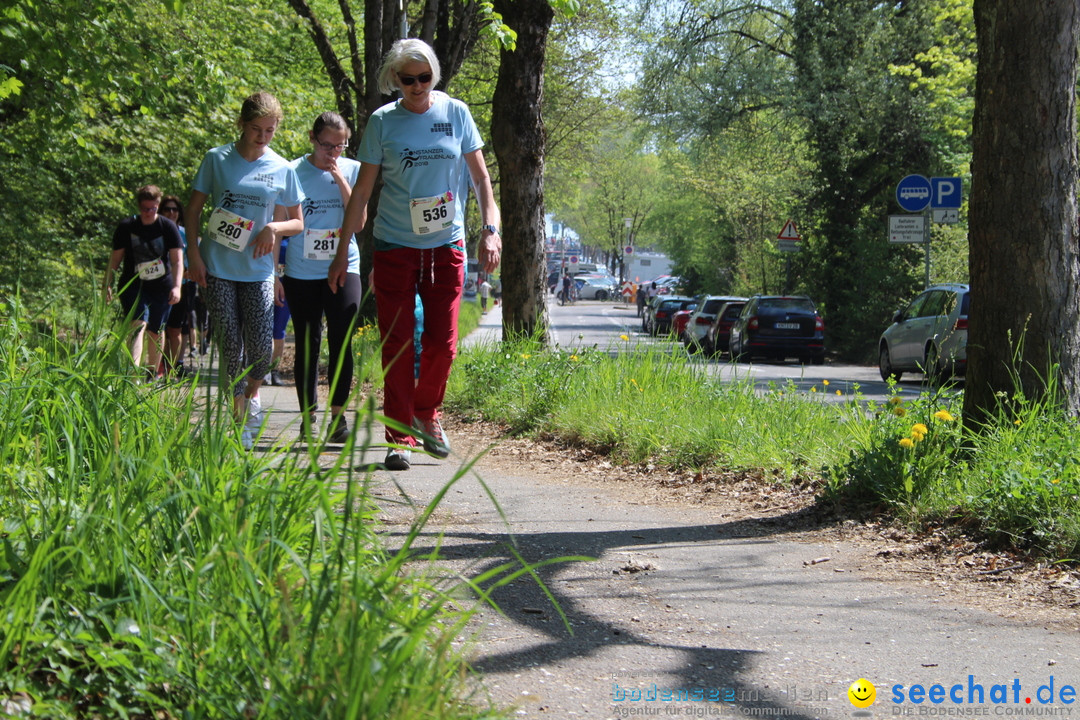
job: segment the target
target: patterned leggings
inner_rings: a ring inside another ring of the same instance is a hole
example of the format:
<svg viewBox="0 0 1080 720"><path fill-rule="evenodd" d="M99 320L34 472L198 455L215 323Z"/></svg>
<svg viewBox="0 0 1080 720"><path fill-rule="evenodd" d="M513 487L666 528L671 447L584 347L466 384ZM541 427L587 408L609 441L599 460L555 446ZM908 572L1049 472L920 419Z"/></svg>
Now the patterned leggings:
<svg viewBox="0 0 1080 720"><path fill-rule="evenodd" d="M244 377L260 379L269 371L273 349L274 297L274 283L272 279L259 282L242 282L225 280L208 274L205 298L217 341L227 363L227 374L222 378L233 387L234 397L244 394L246 383L238 382Z"/></svg>

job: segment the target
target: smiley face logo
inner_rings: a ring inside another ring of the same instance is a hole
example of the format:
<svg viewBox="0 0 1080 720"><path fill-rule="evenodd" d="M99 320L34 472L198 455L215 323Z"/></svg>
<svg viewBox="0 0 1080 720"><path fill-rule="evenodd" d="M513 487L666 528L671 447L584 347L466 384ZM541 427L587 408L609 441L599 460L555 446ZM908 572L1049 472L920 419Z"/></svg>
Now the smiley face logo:
<svg viewBox="0 0 1080 720"><path fill-rule="evenodd" d="M876 690L873 684L865 679L861 678L850 685L848 692L848 698L853 705L858 708L866 708L873 704L876 698Z"/></svg>

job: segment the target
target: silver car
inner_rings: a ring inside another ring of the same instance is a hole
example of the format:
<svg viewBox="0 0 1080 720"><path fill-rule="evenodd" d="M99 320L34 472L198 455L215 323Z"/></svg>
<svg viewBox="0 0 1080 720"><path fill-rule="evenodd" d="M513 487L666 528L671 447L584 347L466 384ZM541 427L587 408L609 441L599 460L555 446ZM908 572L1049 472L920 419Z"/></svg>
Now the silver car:
<svg viewBox="0 0 1080 720"><path fill-rule="evenodd" d="M585 300L592 299L603 301L616 297L617 293L617 287L613 281L604 276L598 275L586 275L573 278L577 286L578 298Z"/></svg>
<svg viewBox="0 0 1080 720"><path fill-rule="evenodd" d="M734 301L745 301L746 298L733 296L715 295L699 297L697 306L692 313L682 334L681 340L690 352L697 352L706 346L705 339L707 332L714 321L717 313L726 303Z"/></svg>
<svg viewBox="0 0 1080 720"><path fill-rule="evenodd" d="M929 380L944 380L956 375L963 375L966 370L966 347L971 288L965 284L940 284L926 289L895 315L893 324L884 331L879 342L879 369L882 378L899 380L903 372L923 372Z"/></svg>

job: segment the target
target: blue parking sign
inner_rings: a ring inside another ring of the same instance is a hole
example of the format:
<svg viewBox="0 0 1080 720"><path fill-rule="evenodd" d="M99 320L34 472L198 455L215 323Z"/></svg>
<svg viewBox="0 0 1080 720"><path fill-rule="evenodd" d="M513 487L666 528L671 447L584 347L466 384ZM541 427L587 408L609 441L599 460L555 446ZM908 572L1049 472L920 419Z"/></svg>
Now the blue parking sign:
<svg viewBox="0 0 1080 720"><path fill-rule="evenodd" d="M931 196L930 207L935 208L960 208L962 203L962 177L936 177L931 179Z"/></svg>
<svg viewBox="0 0 1080 720"><path fill-rule="evenodd" d="M908 212L922 212L931 202L932 189L930 181L922 175L913 174L905 177L898 184L896 190L896 199L901 208Z"/></svg>

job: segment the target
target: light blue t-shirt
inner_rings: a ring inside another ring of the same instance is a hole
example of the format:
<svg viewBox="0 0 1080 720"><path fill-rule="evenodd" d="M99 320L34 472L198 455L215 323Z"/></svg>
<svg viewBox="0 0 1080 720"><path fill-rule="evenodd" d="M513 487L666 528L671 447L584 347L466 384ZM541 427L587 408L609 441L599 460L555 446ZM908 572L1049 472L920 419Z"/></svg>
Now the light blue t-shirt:
<svg viewBox="0 0 1080 720"><path fill-rule="evenodd" d="M321 229L340 229L343 223L345 207L339 187L330 172L319 169L308 160L308 156L302 156L291 163L298 175L305 198L302 203L302 212L306 230ZM285 275L302 280L327 279L331 259L310 259L304 233L289 238L285 264ZM351 188L355 186L360 168L360 162L339 156L337 164ZM360 255L355 236L349 238L348 265L347 273L360 274Z"/></svg>
<svg viewBox="0 0 1080 720"><path fill-rule="evenodd" d="M236 149L234 142L210 150L205 156L195 177L193 188L207 195L211 208L221 208L252 221L251 237L252 241L265 225L272 221L275 205L290 207L301 203L304 197L296 172L285 159L269 148L255 162L248 162ZM271 252L255 260L253 243L249 243L243 251L236 251L205 236L200 246L200 253L210 274L222 279L241 282L258 282L273 278L275 259Z"/></svg>
<svg viewBox="0 0 1080 720"><path fill-rule="evenodd" d="M380 196L374 230L375 240L420 249L429 249L452 243L464 246L464 210L471 179L463 155L483 148L483 143L469 109L464 103L438 91L432 91L432 107L422 114L413 113L402 106L399 101L385 105L372 114L366 126L357 158L362 162L381 166L384 185ZM447 198L453 200L454 214L450 227L425 233L416 233L410 206L420 199Z"/></svg>

